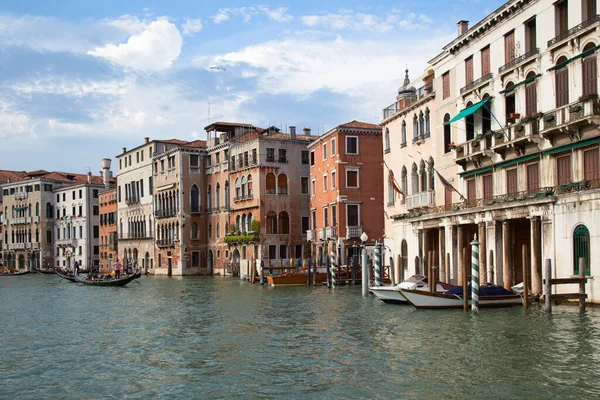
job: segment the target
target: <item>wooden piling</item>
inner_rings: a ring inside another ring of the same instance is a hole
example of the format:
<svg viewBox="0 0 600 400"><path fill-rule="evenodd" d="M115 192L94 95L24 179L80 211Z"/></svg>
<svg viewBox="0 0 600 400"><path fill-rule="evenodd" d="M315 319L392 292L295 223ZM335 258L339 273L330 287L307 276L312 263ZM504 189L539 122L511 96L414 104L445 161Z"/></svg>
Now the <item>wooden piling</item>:
<svg viewBox="0 0 600 400"><path fill-rule="evenodd" d="M445 282L450 283L451 279L451 272L450 253L446 253L446 266L444 280Z"/></svg>
<svg viewBox="0 0 600 400"><path fill-rule="evenodd" d="M584 314L586 306L585 303L586 294L585 296L586 282L586 276L585 274L586 270L585 259L581 256L578 261L579 261L579 279L580 277L579 286L579 295L580 293L579 302L579 312Z"/></svg>
<svg viewBox="0 0 600 400"><path fill-rule="evenodd" d="M523 244L522 247L522 258L523 280L523 302L524 308L528 308L529 303L528 298L528 293L529 289L528 284L528 278L529 274L528 261L529 258L527 252L527 245Z"/></svg>
<svg viewBox="0 0 600 400"><path fill-rule="evenodd" d="M463 262L462 269L462 274L463 298L463 310L468 313L468 299L469 295L468 290L468 276L467 267L465 263L464 265L465 260L468 260L468 254L467 249L465 246L462 250L462 258Z"/></svg>
<svg viewBox="0 0 600 400"><path fill-rule="evenodd" d="M396 272L395 276L396 280L393 284L398 284L402 282L403 280L403 275L402 277L403 272L403 268L401 255L396 255L395 265L394 265Z"/></svg>
<svg viewBox="0 0 600 400"><path fill-rule="evenodd" d="M431 266L432 272L432 282L433 292L436 292L437 284L437 283L439 279L437 274L439 273L439 267L435 266L434 263L437 259L438 260L436 251L432 251L431 254L432 255L430 263L431 263L432 267Z"/></svg>
<svg viewBox="0 0 600 400"><path fill-rule="evenodd" d="M495 273L494 266L495 262L494 257L493 259L494 254L493 250L489 250L489 256L488 261L489 265L488 278L490 283L495 284Z"/></svg>
<svg viewBox="0 0 600 400"><path fill-rule="evenodd" d="M363 297L367 297L369 292L368 289L368 283L367 254L366 248L363 243L361 247L361 275L362 295Z"/></svg>
<svg viewBox="0 0 600 400"><path fill-rule="evenodd" d="M545 302L544 307L544 311L551 313L552 312L551 295L551 286L552 268L550 259L545 259L545 268L544 291L544 300Z"/></svg>
<svg viewBox="0 0 600 400"><path fill-rule="evenodd" d="M251 283L254 284L256 279L256 265L254 262L251 267Z"/></svg>
<svg viewBox="0 0 600 400"><path fill-rule="evenodd" d="M429 292L434 292L434 280L433 273L432 260L432 256L431 251L427 251L427 276L429 284L428 285Z"/></svg>

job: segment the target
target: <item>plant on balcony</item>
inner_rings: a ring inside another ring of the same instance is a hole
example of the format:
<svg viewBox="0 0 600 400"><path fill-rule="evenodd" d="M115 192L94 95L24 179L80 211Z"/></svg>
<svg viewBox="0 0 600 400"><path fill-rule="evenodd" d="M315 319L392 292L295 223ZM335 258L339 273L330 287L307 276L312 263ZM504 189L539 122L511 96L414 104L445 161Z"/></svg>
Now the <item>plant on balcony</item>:
<svg viewBox="0 0 600 400"><path fill-rule="evenodd" d="M459 146L455 146L455 148L457 155L462 154L463 154L464 150L463 146L457 145Z"/></svg>
<svg viewBox="0 0 600 400"><path fill-rule="evenodd" d="M520 123L518 123L514 126L514 130L517 132L522 132L524 130L524 126Z"/></svg>
<svg viewBox="0 0 600 400"><path fill-rule="evenodd" d="M547 114L549 115L544 115L543 119L545 123L546 122L550 122L554 120L555 119L555 115L551 114Z"/></svg>
<svg viewBox="0 0 600 400"><path fill-rule="evenodd" d="M239 231L235 225L231 228L230 232L226 235L224 239L225 243L230 244L244 244L255 243L259 240L260 232L260 221L255 220L251 223L249 232L243 231Z"/></svg>
<svg viewBox="0 0 600 400"><path fill-rule="evenodd" d="M581 111L582 109L583 108L581 104L575 104L569 107L569 112L572 113L577 113Z"/></svg>
<svg viewBox="0 0 600 400"><path fill-rule="evenodd" d="M510 113L510 119L516 120L520 118L520 114L518 113Z"/></svg>
<svg viewBox="0 0 600 400"><path fill-rule="evenodd" d="M589 100L594 100L598 99L598 94L596 93L591 93L584 95L580 96L578 100L579 102L583 102Z"/></svg>
<svg viewBox="0 0 600 400"><path fill-rule="evenodd" d="M495 138L498 139L502 139L504 137L504 133L501 129L500 131L497 131L494 135Z"/></svg>
<svg viewBox="0 0 600 400"><path fill-rule="evenodd" d="M454 150L456 147L455 143L454 142L450 142L448 145L448 147L450 150Z"/></svg>

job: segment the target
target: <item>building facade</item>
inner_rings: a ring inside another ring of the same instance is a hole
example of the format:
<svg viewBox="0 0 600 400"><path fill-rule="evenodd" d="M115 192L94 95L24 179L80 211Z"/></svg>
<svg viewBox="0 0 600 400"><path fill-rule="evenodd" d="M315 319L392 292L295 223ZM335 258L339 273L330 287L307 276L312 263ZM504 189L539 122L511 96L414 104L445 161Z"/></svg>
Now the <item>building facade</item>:
<svg viewBox="0 0 600 400"><path fill-rule="evenodd" d="M310 191L310 223L307 236L312 245L312 256L321 259L339 246L341 247L342 263L346 263L349 256L355 255L361 242L360 238L364 231L371 242L382 243L384 238L383 187L383 171L382 128L377 125L356 121L351 121L327 132L308 146L310 169L309 181L300 185L303 191Z"/></svg>

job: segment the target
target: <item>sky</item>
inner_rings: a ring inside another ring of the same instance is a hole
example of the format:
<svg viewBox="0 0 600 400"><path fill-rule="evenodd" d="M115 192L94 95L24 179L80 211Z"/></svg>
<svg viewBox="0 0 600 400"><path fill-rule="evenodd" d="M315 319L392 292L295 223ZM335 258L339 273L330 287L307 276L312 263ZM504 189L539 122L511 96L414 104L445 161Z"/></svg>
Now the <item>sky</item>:
<svg viewBox="0 0 600 400"><path fill-rule="evenodd" d="M204 128L209 122L226 121L249 123L261 127L276 125L285 131L287 126L308 127L317 135L352 119L379 124L383 108L393 103L407 65L412 80L423 73L429 60L457 35L456 23L463 18L475 23L499 6L504 1L458 0L449 5L445 0L399 1L333 1L263 2L233 1L211 2L192 0L162 1L0 0L0 169L19 170L50 170L98 173L102 157L114 158L123 147L132 148L141 144L144 138L193 140L206 138Z"/></svg>

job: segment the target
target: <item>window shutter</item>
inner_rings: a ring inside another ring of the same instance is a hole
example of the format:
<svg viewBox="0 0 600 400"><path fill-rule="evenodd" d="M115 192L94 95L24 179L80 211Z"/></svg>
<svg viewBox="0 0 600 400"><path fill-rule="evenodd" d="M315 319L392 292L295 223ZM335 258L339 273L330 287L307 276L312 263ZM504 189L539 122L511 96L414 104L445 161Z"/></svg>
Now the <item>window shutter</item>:
<svg viewBox="0 0 600 400"><path fill-rule="evenodd" d="M600 178L599 169L599 149L595 148L596 149L589 150L584 152L584 180L596 181Z"/></svg>
<svg viewBox="0 0 600 400"><path fill-rule="evenodd" d="M505 63L507 63L513 60L514 58L514 31L512 31L506 35L505 36Z"/></svg>

